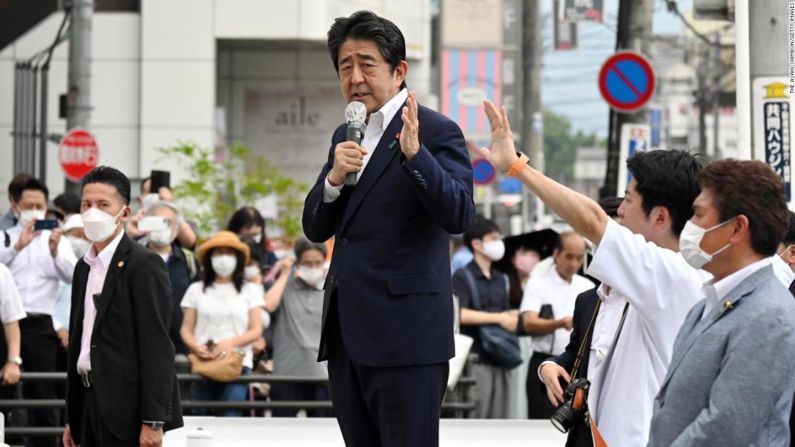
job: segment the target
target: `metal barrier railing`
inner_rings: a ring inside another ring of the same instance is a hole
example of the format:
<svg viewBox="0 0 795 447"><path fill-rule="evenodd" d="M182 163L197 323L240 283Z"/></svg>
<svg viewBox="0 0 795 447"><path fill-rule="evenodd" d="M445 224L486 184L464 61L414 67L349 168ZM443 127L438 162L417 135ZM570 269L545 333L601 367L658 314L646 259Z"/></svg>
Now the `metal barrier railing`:
<svg viewBox="0 0 795 447"><path fill-rule="evenodd" d="M199 401L187 399L180 402L183 409L232 409L255 410L290 409L299 410L329 410L334 408L330 401L279 401L263 400L231 401ZM238 378L233 382L242 383L263 383L276 384L280 383L299 384L327 384L329 380L312 377L308 377L250 374ZM475 409L475 403L467 398L472 393L466 392L477 382L471 377L462 377L458 382L458 386L463 390L464 400L460 402L445 402L442 406L442 411L447 414L457 414L461 417L468 417ZM41 408L64 409L66 404L64 399L2 399L0 403L0 409L30 409ZM5 436L33 436L37 437L52 436L60 436L63 432L63 427L13 427L5 426ZM22 372L19 382L50 381L66 381L66 372ZM200 381L204 379L200 375L185 373L178 373L177 378L180 383Z"/></svg>

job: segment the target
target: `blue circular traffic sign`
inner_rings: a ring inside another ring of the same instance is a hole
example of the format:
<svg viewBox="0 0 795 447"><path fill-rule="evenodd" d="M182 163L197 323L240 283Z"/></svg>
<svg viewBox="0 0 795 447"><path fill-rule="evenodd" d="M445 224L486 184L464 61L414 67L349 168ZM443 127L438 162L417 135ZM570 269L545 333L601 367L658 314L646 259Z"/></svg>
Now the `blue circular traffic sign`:
<svg viewBox="0 0 795 447"><path fill-rule="evenodd" d="M602 66L599 75L599 88L603 97L614 110L621 112L633 112L643 107L651 98L654 92L655 84L655 77L652 67L646 58L638 53L627 51L622 51L611 56Z"/></svg>
<svg viewBox="0 0 795 447"><path fill-rule="evenodd" d="M493 165L492 165L485 159L480 158L472 162L473 172L473 183L477 185L486 185L492 183L496 177L496 171Z"/></svg>

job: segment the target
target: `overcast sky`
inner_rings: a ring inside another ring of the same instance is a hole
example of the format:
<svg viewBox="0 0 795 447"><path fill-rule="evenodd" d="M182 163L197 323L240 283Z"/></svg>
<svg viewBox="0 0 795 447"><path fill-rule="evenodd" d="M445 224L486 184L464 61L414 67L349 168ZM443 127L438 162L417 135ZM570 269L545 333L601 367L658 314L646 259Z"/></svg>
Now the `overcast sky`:
<svg viewBox="0 0 795 447"><path fill-rule="evenodd" d="M597 79L600 66L613 51L615 44L615 33L618 9L618 0L606 0L606 12L603 24L583 23L579 25L579 49L566 51L553 51L551 11L552 1L544 1L544 44L545 50L543 62L542 101L545 106L570 118L576 129L581 129L587 132L594 132L603 137L607 136L608 108L599 93ZM654 0L655 7L653 29L653 34L679 34L683 32L683 25L678 17L667 11L664 0ZM684 13L692 9L692 0L678 0L679 9Z"/></svg>

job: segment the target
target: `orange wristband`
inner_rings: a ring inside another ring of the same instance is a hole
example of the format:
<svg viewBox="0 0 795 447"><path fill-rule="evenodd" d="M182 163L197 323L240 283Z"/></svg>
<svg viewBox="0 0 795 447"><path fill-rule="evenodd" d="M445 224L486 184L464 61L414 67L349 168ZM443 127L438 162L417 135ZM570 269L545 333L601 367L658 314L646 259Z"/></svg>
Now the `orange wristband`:
<svg viewBox="0 0 795 447"><path fill-rule="evenodd" d="M518 160L513 163L507 171L506 174L510 177L516 177L523 168L527 165L529 165L530 159L524 154L516 152L519 157Z"/></svg>

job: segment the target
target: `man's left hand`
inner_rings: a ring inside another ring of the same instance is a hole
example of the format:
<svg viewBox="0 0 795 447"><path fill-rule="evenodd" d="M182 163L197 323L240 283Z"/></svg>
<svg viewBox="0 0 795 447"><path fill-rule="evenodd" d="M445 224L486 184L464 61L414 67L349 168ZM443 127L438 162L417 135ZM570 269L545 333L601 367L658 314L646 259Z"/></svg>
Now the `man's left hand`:
<svg viewBox="0 0 795 447"><path fill-rule="evenodd" d="M403 107L402 114L403 127L400 133L400 147L406 158L410 160L419 152L420 144L418 137L419 128L418 115L418 104L415 91L409 91L405 107Z"/></svg>
<svg viewBox="0 0 795 447"><path fill-rule="evenodd" d="M50 253L52 257L56 257L58 253L58 246L61 239L64 233L61 228L57 228L52 230L49 239L49 247Z"/></svg>
<svg viewBox="0 0 795 447"><path fill-rule="evenodd" d="M146 424L142 424L139 440L140 447L161 447L163 438L163 429L155 430Z"/></svg>
<svg viewBox="0 0 795 447"><path fill-rule="evenodd" d="M15 385L19 382L20 376L20 370L19 366L15 363L9 361L5 365L2 371L2 385Z"/></svg>

